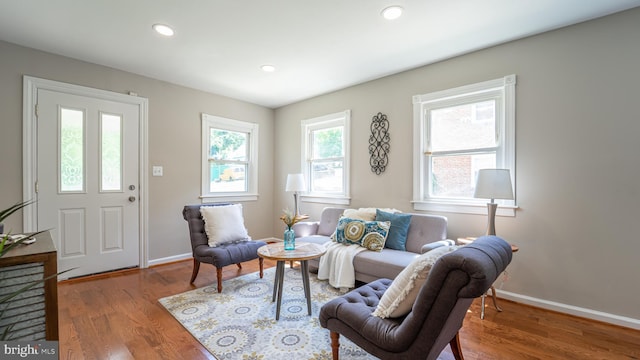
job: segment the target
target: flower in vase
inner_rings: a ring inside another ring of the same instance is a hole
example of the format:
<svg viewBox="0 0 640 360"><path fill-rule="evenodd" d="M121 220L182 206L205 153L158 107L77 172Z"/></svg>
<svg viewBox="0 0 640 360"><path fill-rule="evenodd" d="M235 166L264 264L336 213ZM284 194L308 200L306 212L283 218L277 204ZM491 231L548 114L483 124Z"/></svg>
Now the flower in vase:
<svg viewBox="0 0 640 360"><path fill-rule="evenodd" d="M306 215L295 214L287 209L283 209L283 215L279 218L287 225L288 229L291 229L293 225L300 221L310 218Z"/></svg>

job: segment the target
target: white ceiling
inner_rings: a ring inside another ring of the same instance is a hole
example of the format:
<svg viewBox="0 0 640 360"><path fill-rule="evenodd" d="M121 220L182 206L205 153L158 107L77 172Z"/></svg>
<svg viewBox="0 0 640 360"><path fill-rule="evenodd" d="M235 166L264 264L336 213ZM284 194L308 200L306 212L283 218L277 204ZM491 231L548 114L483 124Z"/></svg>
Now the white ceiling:
<svg viewBox="0 0 640 360"><path fill-rule="evenodd" d="M6 41L146 76L153 78L274 108L325 93L483 48L639 6L639 0L226 0L0 0L0 39ZM395 3L405 9L402 17L392 22L379 16L382 9ZM153 32L151 26L155 23L165 23L174 27L176 34L173 38L165 38ZM273 64L278 70L266 74L259 67L264 64Z"/></svg>

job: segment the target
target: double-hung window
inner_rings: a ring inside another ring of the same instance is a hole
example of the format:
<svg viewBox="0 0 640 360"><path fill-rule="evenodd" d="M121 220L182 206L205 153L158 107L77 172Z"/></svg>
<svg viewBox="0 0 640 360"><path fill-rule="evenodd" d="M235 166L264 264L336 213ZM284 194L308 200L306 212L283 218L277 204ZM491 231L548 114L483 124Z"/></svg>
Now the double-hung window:
<svg viewBox="0 0 640 360"><path fill-rule="evenodd" d="M515 185L515 74L503 78L427 94L414 96L414 209L419 210L470 213L486 213L485 200L473 198L478 170L488 168L510 169L512 181ZM514 215L515 200L501 200L499 210L501 215Z"/></svg>
<svg viewBox="0 0 640 360"><path fill-rule="evenodd" d="M350 147L349 142L350 110L302 121L302 171L307 182L307 192L301 196L303 201L336 204L349 204L349 167Z"/></svg>
<svg viewBox="0 0 640 360"><path fill-rule="evenodd" d="M224 118L202 113L202 194L203 202L248 201L257 199L258 139L258 124Z"/></svg>

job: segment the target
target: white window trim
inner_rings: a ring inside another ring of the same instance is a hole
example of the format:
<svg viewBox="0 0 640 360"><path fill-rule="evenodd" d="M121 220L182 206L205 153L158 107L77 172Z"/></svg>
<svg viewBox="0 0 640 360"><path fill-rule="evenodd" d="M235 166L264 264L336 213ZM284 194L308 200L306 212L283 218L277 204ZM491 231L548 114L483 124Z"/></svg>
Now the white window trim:
<svg viewBox="0 0 640 360"><path fill-rule="evenodd" d="M510 169L513 185L515 186L516 169L515 164L515 95L516 75L509 75L501 78L421 95L413 96L414 116L414 148L413 171L413 205L415 210L475 214L486 214L486 199L432 199L425 198L425 176L428 165L428 159L425 155L429 148L424 135L427 129L427 122L425 118L425 109L430 104L436 102L455 101L456 98L468 98L474 95L499 91L502 92L504 111L504 119L500 122L498 130L503 136L501 136L503 149L497 153L497 159L498 167ZM515 216L516 204L516 193L514 190L514 200L495 200L499 205L496 214L500 216Z"/></svg>
<svg viewBox="0 0 640 360"><path fill-rule="evenodd" d="M230 202L255 201L258 199L258 152L259 124L247 122L202 113L202 145L201 152L202 160L201 167L202 171L201 180L201 198L203 203ZM249 133L249 160L247 173L250 175L245 179L247 182L247 192L237 192L215 193L209 192L209 165L208 161L209 129L212 128L238 132Z"/></svg>
<svg viewBox="0 0 640 360"><path fill-rule="evenodd" d="M301 121L301 143L302 147L301 152L301 169L307 183L307 189L311 189L310 184L311 180L310 173L310 156L311 152L309 140L309 132L313 130L340 125L344 127L343 134L344 138L343 189L343 194L333 194L313 193L309 191L301 194L300 198L302 202L319 203L341 205L349 205L351 200L350 195L350 117L350 110L343 111L314 118Z"/></svg>

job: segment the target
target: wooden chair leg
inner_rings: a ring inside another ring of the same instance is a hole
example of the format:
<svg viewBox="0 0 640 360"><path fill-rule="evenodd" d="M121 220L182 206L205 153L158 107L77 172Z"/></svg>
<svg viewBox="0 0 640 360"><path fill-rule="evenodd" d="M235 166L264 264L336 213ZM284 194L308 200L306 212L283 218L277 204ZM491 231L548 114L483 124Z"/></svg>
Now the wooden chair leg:
<svg viewBox="0 0 640 360"><path fill-rule="evenodd" d="M340 348L339 340L340 334L336 332L331 331L330 333L332 352L332 356L333 360L339 360L339 346Z"/></svg>
<svg viewBox="0 0 640 360"><path fill-rule="evenodd" d="M200 266L200 262L194 258L193 261L193 267L192 276L190 282L190 284L193 284L198 274Z"/></svg>
<svg viewBox="0 0 640 360"><path fill-rule="evenodd" d="M264 260L263 258L259 258L259 272L260 278L263 278L264 271Z"/></svg>
<svg viewBox="0 0 640 360"><path fill-rule="evenodd" d="M218 293L221 293L222 289L222 268L216 267L217 279L217 289Z"/></svg>
<svg viewBox="0 0 640 360"><path fill-rule="evenodd" d="M450 346L455 359L458 360L464 360L463 354L462 353L460 341L459 333L458 331L455 336L450 342Z"/></svg>

